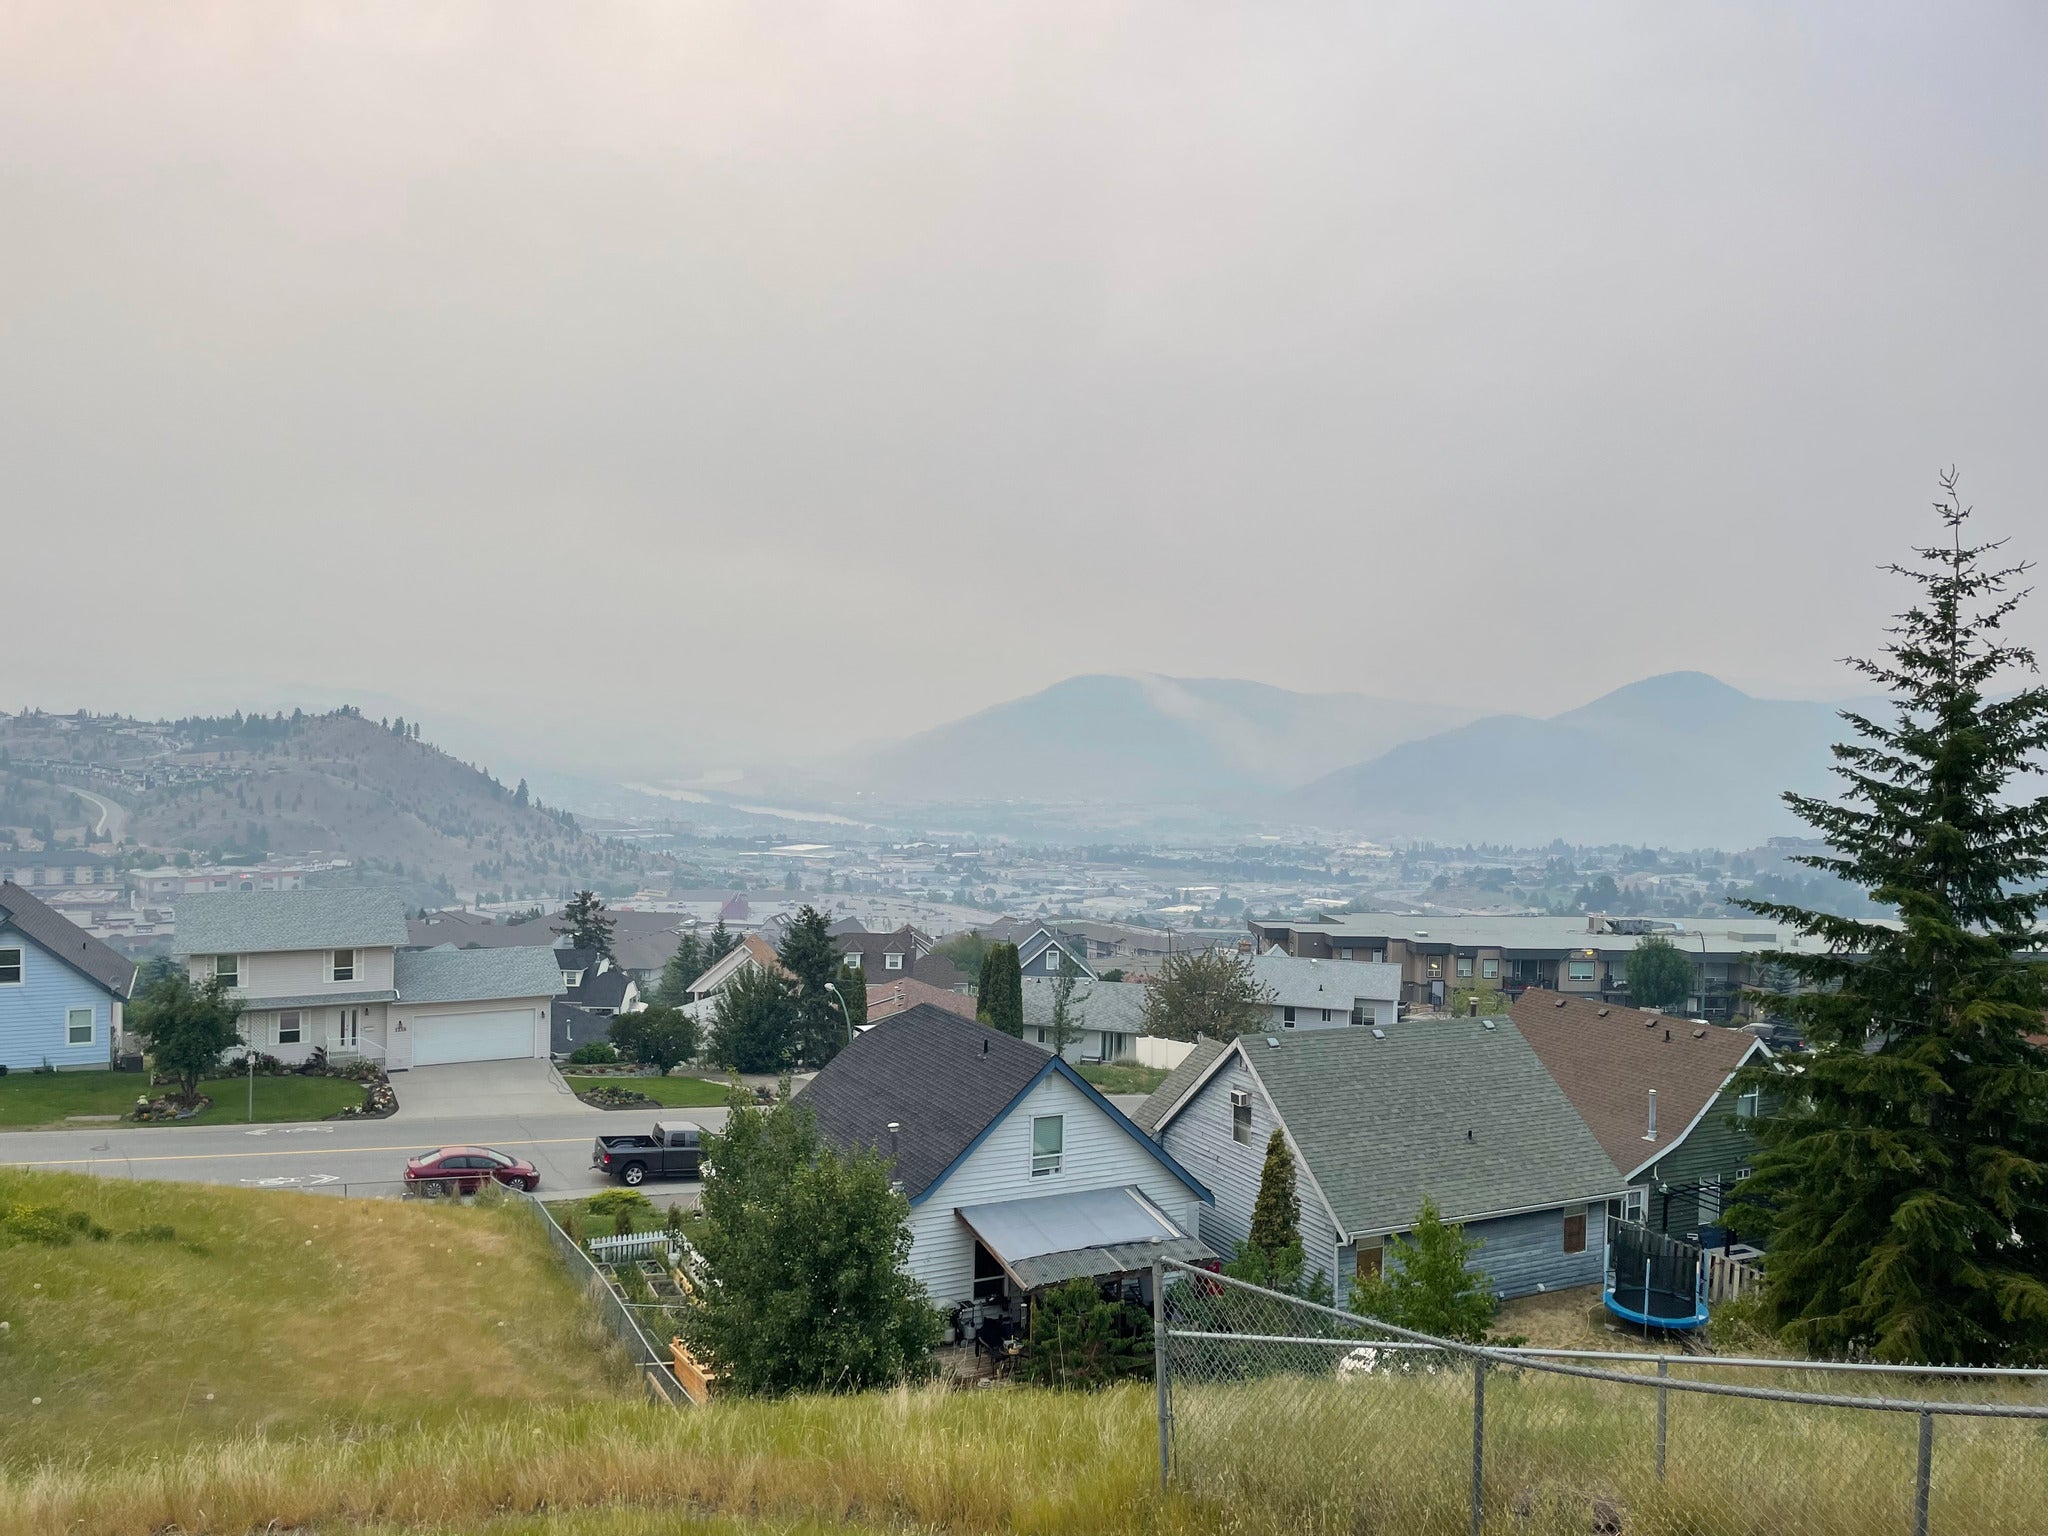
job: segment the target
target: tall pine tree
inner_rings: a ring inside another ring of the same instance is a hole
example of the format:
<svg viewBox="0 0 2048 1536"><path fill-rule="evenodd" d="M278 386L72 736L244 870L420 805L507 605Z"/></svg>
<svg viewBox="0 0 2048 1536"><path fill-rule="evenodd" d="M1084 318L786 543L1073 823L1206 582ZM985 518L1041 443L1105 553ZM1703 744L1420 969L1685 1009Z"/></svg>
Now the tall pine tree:
<svg viewBox="0 0 2048 1536"><path fill-rule="evenodd" d="M793 917L778 950L778 958L795 979L795 1044L798 1063L807 1068L823 1067L846 1042L846 1021L838 1001L824 988L837 980L842 961L839 949L830 935L828 918L807 903Z"/></svg>
<svg viewBox="0 0 2048 1536"><path fill-rule="evenodd" d="M614 920L607 914L604 901L593 891L586 889L579 892L566 904L562 915L565 924L552 930L557 934L568 936L572 948L594 952L606 958L612 958Z"/></svg>
<svg viewBox="0 0 2048 1536"><path fill-rule="evenodd" d="M1294 1161L1284 1135L1277 1127L1270 1136L1250 1226L1249 1241L1271 1261L1290 1249L1299 1250L1301 1243L1299 1230L1300 1210Z"/></svg>
<svg viewBox="0 0 2048 1536"><path fill-rule="evenodd" d="M1017 946L1006 942L992 945L985 956L981 973L977 1011L980 1020L991 1027L1017 1038L1024 1034L1021 977Z"/></svg>
<svg viewBox="0 0 2048 1536"><path fill-rule="evenodd" d="M1773 1000L1815 1047L1810 1057L1750 1074L1774 1109L1756 1125L1763 1149L1728 1213L1732 1223L1770 1243L1769 1303L1788 1340L1823 1356L1867 1351L1884 1360L1982 1363L2048 1360L2048 1056L2026 1039L2042 1027L2044 975L2032 962L2048 864L2048 799L2017 794L2048 742L2048 689L1991 694L2015 674L2035 671L2034 654L2003 639L2002 628L2027 593L2013 586L2028 566L1996 564L1997 544L1965 543L1967 518L1951 472L1936 506L1946 537L1894 571L1918 588L1880 660L1851 663L1890 695L1890 721L1844 712L1857 740L1834 748L1841 803L1788 794L1787 802L1831 847L1804 863L1861 887L1898 912L1897 926L1760 901L1742 905L1818 942L1811 951L1764 956L1798 988Z"/></svg>

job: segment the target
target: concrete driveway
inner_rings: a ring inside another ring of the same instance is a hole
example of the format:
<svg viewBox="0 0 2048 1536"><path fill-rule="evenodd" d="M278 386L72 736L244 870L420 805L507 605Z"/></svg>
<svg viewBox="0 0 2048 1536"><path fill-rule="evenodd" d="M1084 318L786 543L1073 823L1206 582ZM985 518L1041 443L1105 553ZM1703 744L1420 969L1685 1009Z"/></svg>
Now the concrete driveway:
<svg viewBox="0 0 2048 1536"><path fill-rule="evenodd" d="M579 1103L549 1061L541 1058L416 1067L392 1077L399 1104L393 1122L533 1115L586 1114L595 1119L605 1119L605 1112Z"/></svg>

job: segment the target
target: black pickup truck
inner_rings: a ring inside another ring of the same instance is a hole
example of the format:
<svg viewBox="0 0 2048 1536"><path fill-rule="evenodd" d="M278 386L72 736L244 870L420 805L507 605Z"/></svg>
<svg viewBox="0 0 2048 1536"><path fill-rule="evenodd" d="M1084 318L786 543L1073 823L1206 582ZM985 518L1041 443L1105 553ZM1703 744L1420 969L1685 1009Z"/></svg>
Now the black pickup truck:
<svg viewBox="0 0 2048 1536"><path fill-rule="evenodd" d="M691 1121L656 1123L650 1135L601 1136L596 1138L591 1166L629 1186L637 1186L649 1178L694 1178L699 1176L704 1129Z"/></svg>

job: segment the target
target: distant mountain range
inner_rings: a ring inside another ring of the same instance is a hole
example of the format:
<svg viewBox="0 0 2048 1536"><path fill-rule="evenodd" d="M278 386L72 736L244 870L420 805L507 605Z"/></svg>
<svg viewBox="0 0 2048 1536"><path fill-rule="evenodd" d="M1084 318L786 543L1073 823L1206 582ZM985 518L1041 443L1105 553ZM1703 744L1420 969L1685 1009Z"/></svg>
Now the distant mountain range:
<svg viewBox="0 0 2048 1536"><path fill-rule="evenodd" d="M1383 700L1360 694L1303 694L1247 680L1082 675L909 738L863 761L849 777L863 791L892 801L954 803L1018 800L1048 803L1087 801L1154 804L1236 800L1288 790L1337 768L1381 755L1398 744L1471 721L1475 711Z"/></svg>
<svg viewBox="0 0 2048 1536"><path fill-rule="evenodd" d="M1492 716L1393 748L1377 758L1328 773L1284 798L1285 807L1300 821L1369 835L1534 844L1551 840L1738 848L1803 829L1778 798L1786 789L1824 796L1833 792L1829 746L1847 734L1835 704L1757 699L1702 673L1681 672L1645 679L1555 717Z"/></svg>
<svg viewBox="0 0 2048 1536"><path fill-rule="evenodd" d="M1038 804L1197 805L1275 824L1306 824L1368 836L1536 844L1552 840L1741 847L1801 829L1778 799L1785 789L1824 794L1831 789L1829 745L1844 735L1835 704L1757 699L1700 672L1651 677L1549 719L1496 715L1347 694L1303 694L1247 681L1094 675L1077 677L910 738L865 760L850 778L864 793L901 806L1017 801Z"/></svg>

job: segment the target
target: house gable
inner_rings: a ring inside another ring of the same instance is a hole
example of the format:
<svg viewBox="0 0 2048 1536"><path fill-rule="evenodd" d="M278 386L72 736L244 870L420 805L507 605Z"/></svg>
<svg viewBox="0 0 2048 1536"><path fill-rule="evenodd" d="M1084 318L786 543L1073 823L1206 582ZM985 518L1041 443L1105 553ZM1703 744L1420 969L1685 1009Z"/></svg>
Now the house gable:
<svg viewBox="0 0 2048 1536"><path fill-rule="evenodd" d="M1070 968L1083 979L1096 980L1095 974L1085 955L1085 945L1073 944L1047 928L1041 927L1019 945L1019 969L1026 978L1051 976L1056 977ZM1063 956L1058 969L1048 970L1044 958L1048 950L1055 948Z"/></svg>

